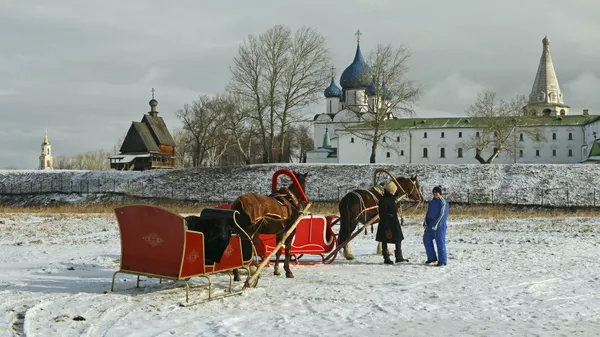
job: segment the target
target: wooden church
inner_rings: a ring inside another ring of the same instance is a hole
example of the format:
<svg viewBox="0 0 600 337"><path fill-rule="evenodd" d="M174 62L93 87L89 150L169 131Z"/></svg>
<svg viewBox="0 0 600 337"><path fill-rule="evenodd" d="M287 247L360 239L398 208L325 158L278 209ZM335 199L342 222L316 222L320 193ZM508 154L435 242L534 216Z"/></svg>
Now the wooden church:
<svg viewBox="0 0 600 337"><path fill-rule="evenodd" d="M111 169L124 170L170 169L175 168L175 143L162 117L159 118L157 108L158 102L154 97L154 89L152 89L152 99L148 102L152 110L144 115L141 122L132 122L118 154L110 157L110 165Z"/></svg>

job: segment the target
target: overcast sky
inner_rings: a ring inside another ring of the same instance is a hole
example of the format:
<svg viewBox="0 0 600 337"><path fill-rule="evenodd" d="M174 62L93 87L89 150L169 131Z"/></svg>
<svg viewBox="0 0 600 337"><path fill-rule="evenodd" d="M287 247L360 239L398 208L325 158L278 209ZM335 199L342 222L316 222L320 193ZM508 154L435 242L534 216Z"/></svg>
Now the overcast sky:
<svg viewBox="0 0 600 337"><path fill-rule="evenodd" d="M403 44L412 51L410 76L424 86L426 91L417 108L418 117L461 116L480 90L491 89L506 97L530 92L542 50L542 39L547 33L551 42L551 53L566 105L571 105L571 114L581 114L581 109L588 108L592 114L600 113L600 78L598 62L600 54L600 3L587 0L420 1L378 0L310 1L245 1L71 0L0 0L0 167L35 169L46 127L54 156L74 154L101 149L112 150L117 140L125 134L132 121L139 121L149 109L150 89L155 87L159 112L171 130L181 127L173 112L203 93L211 94L223 92L229 78L229 65L243 39L249 34L257 34L276 24L285 24L294 29L306 25L316 28L326 37L338 75L352 62L355 49L355 30L362 30L361 46L365 55L378 43ZM324 111L324 101L306 110L310 116Z"/></svg>

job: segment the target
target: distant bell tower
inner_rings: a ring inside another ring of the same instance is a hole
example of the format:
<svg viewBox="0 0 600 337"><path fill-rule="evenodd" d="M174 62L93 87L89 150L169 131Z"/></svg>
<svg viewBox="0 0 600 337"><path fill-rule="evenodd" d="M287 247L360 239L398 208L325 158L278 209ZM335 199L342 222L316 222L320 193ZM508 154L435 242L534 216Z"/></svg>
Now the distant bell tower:
<svg viewBox="0 0 600 337"><path fill-rule="evenodd" d="M51 146L49 143L48 139L47 130L46 131L43 142L41 146L41 154L39 158L39 169L43 170L48 169L53 169L53 165L51 151Z"/></svg>
<svg viewBox="0 0 600 337"><path fill-rule="evenodd" d="M543 47L542 54L532 89L529 98L525 113L526 115L543 116L557 116L569 114L569 106L565 105L563 99L563 95L560 89L558 81L550 54L550 39L546 36L542 41Z"/></svg>

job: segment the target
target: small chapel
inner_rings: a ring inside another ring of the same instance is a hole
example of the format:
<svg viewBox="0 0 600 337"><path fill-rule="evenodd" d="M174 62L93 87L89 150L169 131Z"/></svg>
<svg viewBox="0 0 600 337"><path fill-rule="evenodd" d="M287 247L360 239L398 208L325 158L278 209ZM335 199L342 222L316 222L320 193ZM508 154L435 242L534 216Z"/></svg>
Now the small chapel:
<svg viewBox="0 0 600 337"><path fill-rule="evenodd" d="M175 143L162 117L159 118L157 108L158 102L154 97L154 87L152 90L152 98L149 102L151 109L148 113L143 116L141 122L132 122L120 149L120 153L110 157L110 169L123 170L175 169Z"/></svg>

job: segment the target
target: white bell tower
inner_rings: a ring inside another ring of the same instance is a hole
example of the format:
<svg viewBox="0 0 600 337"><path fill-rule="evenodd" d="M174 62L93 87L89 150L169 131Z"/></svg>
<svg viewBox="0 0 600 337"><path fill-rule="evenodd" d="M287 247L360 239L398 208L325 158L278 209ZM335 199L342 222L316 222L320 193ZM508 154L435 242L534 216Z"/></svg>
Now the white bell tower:
<svg viewBox="0 0 600 337"><path fill-rule="evenodd" d="M51 152L51 146L48 140L47 129L44 138L44 140L41 146L41 154L39 158L39 169L43 170L48 169L53 169L52 157Z"/></svg>

